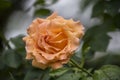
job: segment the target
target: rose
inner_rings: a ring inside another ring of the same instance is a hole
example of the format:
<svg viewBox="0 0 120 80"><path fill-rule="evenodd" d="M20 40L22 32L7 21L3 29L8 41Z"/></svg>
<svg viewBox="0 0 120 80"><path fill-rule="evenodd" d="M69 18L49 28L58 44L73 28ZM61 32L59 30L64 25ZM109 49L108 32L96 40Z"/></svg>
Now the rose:
<svg viewBox="0 0 120 80"><path fill-rule="evenodd" d="M34 20L27 30L28 36L24 37L23 40L25 41L26 45L26 53L27 51L26 59L32 59L32 65L39 68L44 69L48 67L50 67L54 69L60 68L61 67L68 62L71 56L72 54L73 56L74 51L78 48L80 39L83 35L83 26L79 23L81 22L74 22L71 18L70 20L66 20L63 18L59 16L55 13L54 13L46 19L44 19L38 18Z"/></svg>

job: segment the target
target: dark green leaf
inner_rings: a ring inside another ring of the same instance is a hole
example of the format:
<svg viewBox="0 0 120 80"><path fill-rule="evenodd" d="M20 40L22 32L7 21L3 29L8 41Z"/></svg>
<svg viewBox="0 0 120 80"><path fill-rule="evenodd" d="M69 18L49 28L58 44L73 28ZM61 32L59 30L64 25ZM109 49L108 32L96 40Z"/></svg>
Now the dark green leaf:
<svg viewBox="0 0 120 80"><path fill-rule="evenodd" d="M16 52L12 50L9 50L5 51L3 56L4 62L7 66L15 68L18 68L22 62L22 59L20 55L16 53L14 53Z"/></svg>
<svg viewBox="0 0 120 80"><path fill-rule="evenodd" d="M17 52L24 60L26 55L25 47L24 45L22 48L18 48L14 50Z"/></svg>
<svg viewBox="0 0 120 80"><path fill-rule="evenodd" d="M120 67L113 65L105 65L107 66L103 66L101 69L105 74L109 76L110 79L111 77L111 80L119 80L120 78Z"/></svg>
<svg viewBox="0 0 120 80"><path fill-rule="evenodd" d="M50 78L49 74L49 70L47 69L45 70L44 71L44 72L39 80L49 80Z"/></svg>
<svg viewBox="0 0 120 80"><path fill-rule="evenodd" d="M57 0L52 0L52 4L54 4L59 1Z"/></svg>
<svg viewBox="0 0 120 80"><path fill-rule="evenodd" d="M25 36L21 35L19 35L15 37L10 39L10 41L14 44L16 48L20 48L25 46L24 45L22 38Z"/></svg>
<svg viewBox="0 0 120 80"><path fill-rule="evenodd" d="M53 69L50 73L50 76L54 77L55 76L59 76L63 74L69 70L69 68L62 68L54 70Z"/></svg>
<svg viewBox="0 0 120 80"><path fill-rule="evenodd" d="M120 5L120 0L109 0L111 1L106 1L104 5L105 7L105 12L111 15L112 16L114 16L119 13L120 6L119 3Z"/></svg>
<svg viewBox="0 0 120 80"><path fill-rule="evenodd" d="M108 1L102 0L100 0L93 6L92 17L97 17L102 16L103 18L103 14L106 13L112 16L114 16L118 14L119 13L120 5L119 6L120 0L112 0Z"/></svg>
<svg viewBox="0 0 120 80"><path fill-rule="evenodd" d="M95 73L93 79L96 80L112 80L110 79L106 76L102 70L98 70L100 71L95 71Z"/></svg>
<svg viewBox="0 0 120 80"><path fill-rule="evenodd" d="M87 67L91 67L94 68L92 67L98 68L102 66L103 65L111 64L115 65L119 65L120 67L120 62L119 58L120 60L120 55L119 54L111 53L106 53L109 55L105 55L101 57L91 60L88 60L86 65Z"/></svg>
<svg viewBox="0 0 120 80"><path fill-rule="evenodd" d="M25 58L25 52L26 54L25 49L25 47L24 43L22 39L24 36L25 35L19 35L15 37L10 39L10 40L13 44L15 47L15 51L21 56L23 57L21 58Z"/></svg>
<svg viewBox="0 0 120 80"><path fill-rule="evenodd" d="M100 1L94 5L92 12L92 17L98 17L103 15L104 11L104 2L102 1Z"/></svg>
<svg viewBox="0 0 120 80"><path fill-rule="evenodd" d="M95 51L105 51L106 50L109 43L110 38L107 34L108 30L109 27L103 27L105 26L99 27L100 26L95 26L91 28L87 30L87 31L83 39L84 40L84 44L83 45L85 44L86 45L89 47L91 47L89 48Z"/></svg>
<svg viewBox="0 0 120 80"><path fill-rule="evenodd" d="M111 39L108 35L104 34L99 34L97 35L91 40L90 45L93 50L98 51L105 51L107 49L110 39Z"/></svg>
<svg viewBox="0 0 120 80"><path fill-rule="evenodd" d="M104 66L100 69L96 71L95 71L94 75L94 79L97 80L120 80L120 67L112 65L106 65Z"/></svg>
<svg viewBox="0 0 120 80"><path fill-rule="evenodd" d="M79 80L79 79L81 76L81 74L79 73L67 73L63 75L56 79L57 80Z"/></svg>
<svg viewBox="0 0 120 80"><path fill-rule="evenodd" d="M39 79L40 76L41 78L43 71L36 69L30 69L32 70L28 71L24 79L25 80L34 80L37 79L35 80Z"/></svg>
<svg viewBox="0 0 120 80"><path fill-rule="evenodd" d="M93 80L93 78L91 77L85 77L81 80Z"/></svg>
<svg viewBox="0 0 120 80"><path fill-rule="evenodd" d="M25 80L49 80L49 73L48 75L49 71L48 69L44 70L34 68L30 70L29 70L26 75L24 79Z"/></svg>
<svg viewBox="0 0 120 80"><path fill-rule="evenodd" d="M88 60L93 59L95 53L96 52L90 49L85 53L84 52L85 56L85 59Z"/></svg>
<svg viewBox="0 0 120 80"><path fill-rule="evenodd" d="M37 0L35 3L35 5L44 5L45 4L45 0Z"/></svg>
<svg viewBox="0 0 120 80"><path fill-rule="evenodd" d="M120 29L120 13L114 17L115 26L119 29Z"/></svg>
<svg viewBox="0 0 120 80"><path fill-rule="evenodd" d="M91 3L95 3L99 0L82 0L80 4L82 5L80 6L82 10L85 10Z"/></svg>
<svg viewBox="0 0 120 80"><path fill-rule="evenodd" d="M5 10L11 6L11 3L10 2L5 0L1 0L0 3L0 12L1 12ZM2 13L0 13L0 14L1 14Z"/></svg>
<svg viewBox="0 0 120 80"><path fill-rule="evenodd" d="M16 80L13 75L13 74L9 72L9 73L11 80Z"/></svg>
<svg viewBox="0 0 120 80"><path fill-rule="evenodd" d="M40 9L35 11L35 15L42 16L47 16L52 12L48 9L42 8Z"/></svg>
<svg viewBox="0 0 120 80"><path fill-rule="evenodd" d="M0 56L0 70L1 70L5 67L2 56Z"/></svg>

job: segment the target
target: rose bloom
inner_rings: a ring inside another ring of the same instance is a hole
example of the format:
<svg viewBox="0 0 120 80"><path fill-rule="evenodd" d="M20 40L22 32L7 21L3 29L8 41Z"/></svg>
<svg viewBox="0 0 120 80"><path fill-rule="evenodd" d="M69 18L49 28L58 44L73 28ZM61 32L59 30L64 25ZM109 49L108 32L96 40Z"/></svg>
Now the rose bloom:
<svg viewBox="0 0 120 80"><path fill-rule="evenodd" d="M26 59L32 59L32 65L35 67L39 68L44 69L48 67L51 67L52 69L56 69L61 67L68 62L70 58L73 54L76 49L77 49L79 45L80 39L83 35L83 29L84 29L80 22L76 21L78 22L73 21L72 19L68 20L65 19L60 16L59 16L55 13L52 14L52 15L45 19L38 18L34 20L27 30L28 36L26 36L22 39L25 41L26 45L26 53L27 51Z"/></svg>

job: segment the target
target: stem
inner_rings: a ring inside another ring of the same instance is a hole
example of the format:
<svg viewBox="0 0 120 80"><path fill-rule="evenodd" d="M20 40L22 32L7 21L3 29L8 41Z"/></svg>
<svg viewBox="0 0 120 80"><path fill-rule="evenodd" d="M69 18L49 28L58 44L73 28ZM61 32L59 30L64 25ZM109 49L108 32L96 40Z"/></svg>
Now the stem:
<svg viewBox="0 0 120 80"><path fill-rule="evenodd" d="M84 44L82 51L81 63L80 66L83 67L84 67L86 54L90 49L90 48L87 44L86 48L84 48L85 46Z"/></svg>
<svg viewBox="0 0 120 80"><path fill-rule="evenodd" d="M72 59L69 60L77 67L81 70L86 73L90 76L92 77L93 75L85 69L81 67Z"/></svg>
<svg viewBox="0 0 120 80"><path fill-rule="evenodd" d="M80 63L81 68L83 68L85 61L85 57L84 53L82 53L81 64Z"/></svg>

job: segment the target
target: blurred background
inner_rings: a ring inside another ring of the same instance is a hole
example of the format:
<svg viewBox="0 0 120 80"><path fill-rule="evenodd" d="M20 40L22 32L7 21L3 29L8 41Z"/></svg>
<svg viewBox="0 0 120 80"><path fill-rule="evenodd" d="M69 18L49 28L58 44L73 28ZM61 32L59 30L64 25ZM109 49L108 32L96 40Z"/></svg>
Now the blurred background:
<svg viewBox="0 0 120 80"><path fill-rule="evenodd" d="M31 23L33 19L38 18L36 17L45 18L50 15L54 12L56 12L59 14L58 15L62 16L66 19L70 19L71 18L75 20L75 21L79 21L84 25L85 29L85 34L83 38L81 43L80 50L78 50L78 55L86 58L86 62L88 59L88 63L87 61L86 64L88 67L94 66L98 66L102 64L115 64L120 65L120 18L120 0L0 0L0 55L7 49L9 48L9 44L14 48L15 46L8 41L10 40L17 36L21 34L26 35L26 30ZM19 43L19 41L15 43L15 44ZM14 44L14 39L13 42ZM94 57L94 61L93 59Z"/></svg>

